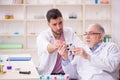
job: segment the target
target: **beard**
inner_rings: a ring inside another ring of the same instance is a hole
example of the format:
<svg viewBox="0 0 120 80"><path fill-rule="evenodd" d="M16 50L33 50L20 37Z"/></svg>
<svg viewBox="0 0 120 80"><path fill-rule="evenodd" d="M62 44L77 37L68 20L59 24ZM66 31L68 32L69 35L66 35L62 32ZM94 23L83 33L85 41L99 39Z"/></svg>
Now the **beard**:
<svg viewBox="0 0 120 80"><path fill-rule="evenodd" d="M60 30L55 32L56 31L52 30L53 34L57 35L61 35L63 32L63 30L61 28Z"/></svg>

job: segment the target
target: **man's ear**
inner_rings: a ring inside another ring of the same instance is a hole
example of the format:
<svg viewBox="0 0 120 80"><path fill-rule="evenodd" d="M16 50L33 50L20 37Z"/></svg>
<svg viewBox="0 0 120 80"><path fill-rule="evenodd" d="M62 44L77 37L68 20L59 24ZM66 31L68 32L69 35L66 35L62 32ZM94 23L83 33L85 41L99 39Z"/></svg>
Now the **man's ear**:
<svg viewBox="0 0 120 80"><path fill-rule="evenodd" d="M101 39L102 41L105 36L104 34L101 34L100 38L101 36L100 40Z"/></svg>

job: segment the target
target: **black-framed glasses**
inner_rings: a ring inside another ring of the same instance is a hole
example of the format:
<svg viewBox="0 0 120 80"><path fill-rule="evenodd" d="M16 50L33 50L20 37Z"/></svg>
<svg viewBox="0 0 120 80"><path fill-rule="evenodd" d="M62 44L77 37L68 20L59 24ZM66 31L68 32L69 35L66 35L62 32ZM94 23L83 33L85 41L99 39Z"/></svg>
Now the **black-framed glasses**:
<svg viewBox="0 0 120 80"><path fill-rule="evenodd" d="M89 32L90 33L85 32L87 33L83 34L84 36L89 35L97 35L102 33Z"/></svg>

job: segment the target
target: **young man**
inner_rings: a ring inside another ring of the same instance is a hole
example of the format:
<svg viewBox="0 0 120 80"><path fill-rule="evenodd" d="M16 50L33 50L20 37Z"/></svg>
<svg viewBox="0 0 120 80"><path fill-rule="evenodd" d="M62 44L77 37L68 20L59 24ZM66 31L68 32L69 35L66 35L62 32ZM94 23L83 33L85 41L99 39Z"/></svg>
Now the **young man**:
<svg viewBox="0 0 120 80"><path fill-rule="evenodd" d="M84 35L85 35L87 45L88 45L89 49L87 47L81 48L82 47L77 47L72 50L74 54L75 55L73 60L71 61L70 62L68 58L66 53L61 54L61 55L63 59L63 69L66 73L70 74L71 77L79 76L79 80L118 80L119 78L119 70L120 56L120 52L118 46L116 44L112 43L111 42L107 43L102 42L102 41L104 37L105 32L102 26L98 24L92 24L94 25L90 25Z"/></svg>
<svg viewBox="0 0 120 80"><path fill-rule="evenodd" d="M47 13L46 17L47 17L48 24L49 28L46 30L40 33L38 37L37 38L37 44L39 59L39 63L38 68L39 74L64 74L64 71L63 71L61 63L62 59L60 55L59 54L65 53L69 54L72 52L68 49L73 46L77 46L78 44L78 43L82 45L82 43L72 30L72 29L67 27L63 27L63 20L61 12L57 9L50 9ZM69 59L74 57L73 56L73 55L69 55Z"/></svg>

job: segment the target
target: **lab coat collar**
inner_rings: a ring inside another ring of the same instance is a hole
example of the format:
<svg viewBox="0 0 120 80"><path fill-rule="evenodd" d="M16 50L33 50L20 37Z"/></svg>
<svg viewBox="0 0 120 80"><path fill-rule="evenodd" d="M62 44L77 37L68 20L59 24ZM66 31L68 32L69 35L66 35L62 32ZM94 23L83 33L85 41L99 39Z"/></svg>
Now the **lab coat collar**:
<svg viewBox="0 0 120 80"><path fill-rule="evenodd" d="M97 44L96 44L92 50L93 52L98 49L102 42L101 42Z"/></svg>
<svg viewBox="0 0 120 80"><path fill-rule="evenodd" d="M102 42L98 44L100 46L96 48L93 52L93 53L97 53L98 51L103 50L101 49L105 47L105 43L103 42Z"/></svg>

